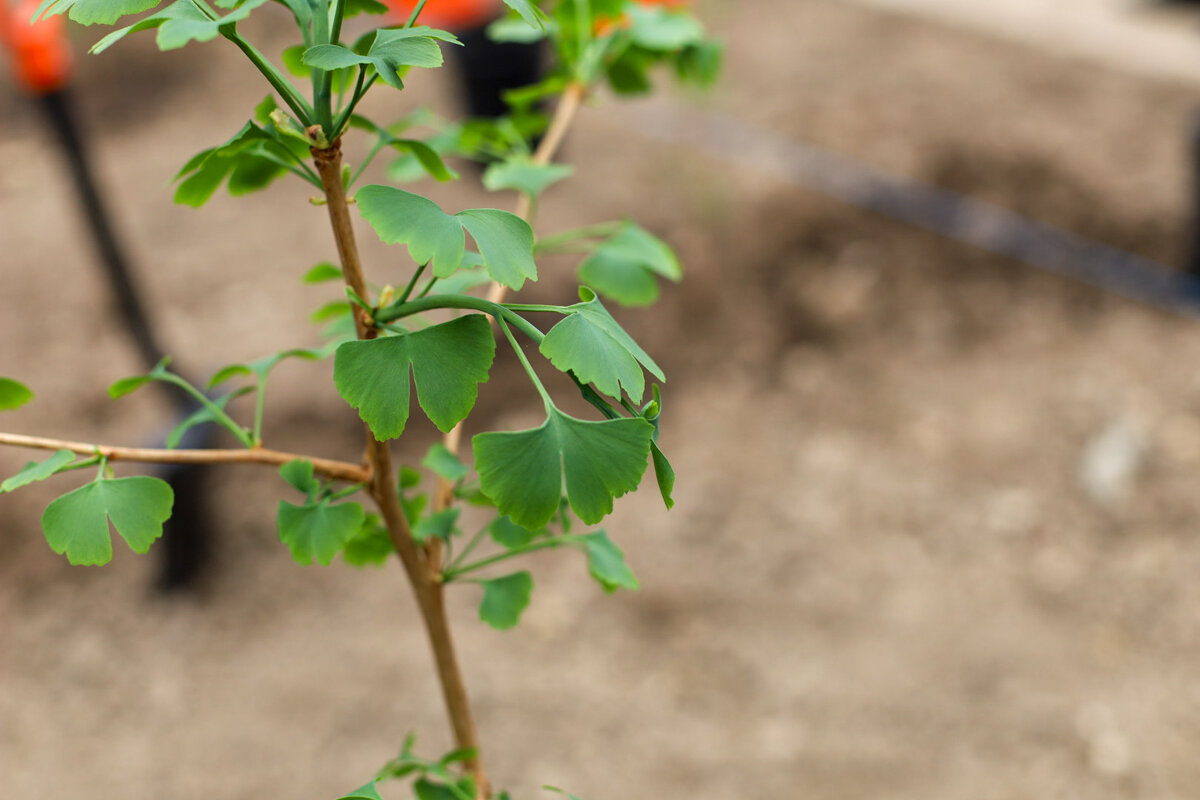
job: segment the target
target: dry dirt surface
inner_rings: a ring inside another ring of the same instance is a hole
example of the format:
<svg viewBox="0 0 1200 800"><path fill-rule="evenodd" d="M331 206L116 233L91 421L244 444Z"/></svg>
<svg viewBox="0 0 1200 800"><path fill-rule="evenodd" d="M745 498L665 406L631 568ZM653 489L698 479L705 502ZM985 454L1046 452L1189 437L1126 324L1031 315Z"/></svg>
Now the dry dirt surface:
<svg viewBox="0 0 1200 800"><path fill-rule="evenodd" d="M668 372L664 445L678 468L677 508L666 513L652 490L623 500L606 526L639 572L642 591L603 596L570 553L534 559L535 599L519 629L500 635L476 621L472 587L451 596L460 646L494 780L524 800L552 782L591 800L686 798L712 800L1111 800L1200 798L1200 326L867 213L639 133L637 104L610 115L608 102L584 114L567 148L578 177L550 193L540 225L545 232L629 214L677 245L690 275L654 312L621 316ZM431 754L449 745L421 631L399 569L297 568L274 538L273 515L284 484L269 470L241 467L220 473L213 491L219 561L198 597L162 601L148 592L154 561L122 553L105 569L70 569L43 544L37 517L70 478L0 498L0 797L45 800L331 798L364 782L413 729ZM1180 257L1188 214L1185 134L1195 106L1195 86L1159 82L884 13L818 0L707 4L708 19L729 43L728 77L707 106L895 172L931 181L1163 261ZM234 54L215 44L160 58L136 40L84 62L81 83L94 152L166 337L181 360L201 371L317 340L305 314L328 298L296 280L314 261L333 256L323 214L297 185L273 187L264 200L219 198L200 212L168 204L167 180L189 155L232 134L262 94ZM152 393L109 403L102 387L138 368L105 299L51 147L20 97L2 94L0 208L5 246L0 266L0 372L30 382L39 400L2 420L5 429L137 445L168 420ZM354 459L360 446L354 416L331 391L327 365L285 365L271 391L267 440L276 447ZM534 407L509 358L483 392L475 429L526 426ZM569 267L548 265L531 302L560 300L573 290ZM434 189L448 206L509 202L456 185ZM369 263L402 276L402 256L367 242ZM443 77L412 80L416 96L445 105ZM432 438L426 430L400 449L411 462ZM15 472L27 454L2 451L0 474Z"/></svg>

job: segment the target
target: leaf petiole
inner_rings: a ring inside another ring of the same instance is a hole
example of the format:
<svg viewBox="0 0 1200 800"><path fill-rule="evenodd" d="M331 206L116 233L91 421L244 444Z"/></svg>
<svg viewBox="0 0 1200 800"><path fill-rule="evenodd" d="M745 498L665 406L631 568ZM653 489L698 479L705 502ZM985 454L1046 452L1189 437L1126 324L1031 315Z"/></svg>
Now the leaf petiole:
<svg viewBox="0 0 1200 800"><path fill-rule="evenodd" d="M155 375L157 379L176 386L182 389L210 411L214 420L226 428L247 448L254 448L257 444L249 432L241 425L234 420L220 407L201 391L182 378L172 373L162 371Z"/></svg>
<svg viewBox="0 0 1200 800"><path fill-rule="evenodd" d="M353 185L385 145L385 140L381 136L372 147L361 163L352 175L347 184L347 190ZM339 129L344 126L345 122L349 115L345 112L338 119L337 127ZM363 74L366 68L360 68L359 77L359 85L361 86ZM355 100L351 100L351 105L346 111L352 111ZM359 95L356 87L355 98Z"/></svg>
<svg viewBox="0 0 1200 800"><path fill-rule="evenodd" d="M534 370L519 344L516 340L503 316L498 316L496 320L498 326L507 339L522 365L528 376L545 403L548 414L555 406L547 391Z"/></svg>
<svg viewBox="0 0 1200 800"><path fill-rule="evenodd" d="M419 16L423 10L428 0L421 0L414 8L404 26L406 28L410 28L414 26Z"/></svg>
<svg viewBox="0 0 1200 800"><path fill-rule="evenodd" d="M620 222L606 222L565 231L540 238L535 246L535 249L544 250L555 250L565 245L584 239L606 238L619 230L624 223Z"/></svg>
<svg viewBox="0 0 1200 800"><path fill-rule="evenodd" d="M503 318L534 341L540 344L544 337L543 333L513 310L504 305L468 295L433 295L403 302L397 302L378 310L374 318L380 322L387 322L407 316L435 309L453 308L479 311L497 318Z"/></svg>
<svg viewBox="0 0 1200 800"><path fill-rule="evenodd" d="M233 25L221 30L223 36L238 46L276 91L304 126L313 124L314 110L286 77L260 52L237 32Z"/></svg>
<svg viewBox="0 0 1200 800"><path fill-rule="evenodd" d="M97 455L84 460L71 463L56 470L56 475L74 470L90 467L105 458L101 455Z"/></svg>
<svg viewBox="0 0 1200 800"><path fill-rule="evenodd" d="M451 561L445 571L447 573L453 573L472 551L478 546L489 529L489 526L483 526L473 537L460 554Z"/></svg>
<svg viewBox="0 0 1200 800"><path fill-rule="evenodd" d="M579 535L563 535L540 539L522 547L512 549L457 568L453 567L447 569L443 574L443 581L447 583L456 580L462 575L482 569L504 561L513 557L540 550L568 546L585 545L586 539Z"/></svg>
<svg viewBox="0 0 1200 800"><path fill-rule="evenodd" d="M506 303L505 307L513 311L540 312L565 314L569 313L565 307L555 305L533 304L526 304Z"/></svg>
<svg viewBox="0 0 1200 800"><path fill-rule="evenodd" d="M257 388L252 435L252 440L255 447L261 447L263 443L262 436L262 425L265 407L266 380L265 376L257 378Z"/></svg>
<svg viewBox="0 0 1200 800"><path fill-rule="evenodd" d="M331 502L336 501L351 496L356 493L361 491L365 488L365 484L361 483L355 483L355 484L333 493L328 496L328 500Z"/></svg>
<svg viewBox="0 0 1200 800"><path fill-rule="evenodd" d="M429 295L434 286L438 283L439 279L435 276L429 281L418 295L416 299L421 299Z"/></svg>
<svg viewBox="0 0 1200 800"><path fill-rule="evenodd" d="M417 282L428 266L428 261L418 267L397 302L402 303L407 302L413 291Z"/></svg>
<svg viewBox="0 0 1200 800"><path fill-rule="evenodd" d="M322 188L319 177L303 162L297 159L291 162L289 162L271 153L264 150L259 150L257 155L282 167L319 189Z"/></svg>
<svg viewBox="0 0 1200 800"><path fill-rule="evenodd" d="M339 135L346 126L359 102L374 83L378 77L378 73L372 74L370 79L364 82L367 69L366 65L360 65L355 88L349 103L339 114L334 126L335 135ZM359 169L360 173L370 161L369 157Z"/></svg>

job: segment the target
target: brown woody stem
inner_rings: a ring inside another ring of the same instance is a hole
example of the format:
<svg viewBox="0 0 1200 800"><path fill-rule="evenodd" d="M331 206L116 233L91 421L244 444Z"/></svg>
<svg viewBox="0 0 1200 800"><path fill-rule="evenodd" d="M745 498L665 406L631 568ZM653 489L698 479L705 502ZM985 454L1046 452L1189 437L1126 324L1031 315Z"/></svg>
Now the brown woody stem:
<svg viewBox="0 0 1200 800"><path fill-rule="evenodd" d="M371 475L370 492L380 510L392 541L407 574L427 631L444 700L457 747L471 749L476 754L465 763L475 780L480 799L490 796L490 788L480 755L479 741L466 689L458 663L445 609L439 562L428 549L417 542L399 502L390 451L386 443L377 441L368 427L366 457ZM342 153L339 139L328 148L311 150L324 189L328 211L347 286L365 300L368 294L341 176ZM356 306L354 312L359 339L374 339L376 331L366 311Z"/></svg>
<svg viewBox="0 0 1200 800"><path fill-rule="evenodd" d="M294 460L302 459L312 462L315 472L331 478L356 483L366 483L369 479L369 472L363 465L261 448L241 449L208 449L186 450L121 447L5 433L0 433L0 445L5 445L46 450L66 450L85 455L100 455L111 461L127 461L147 463L180 464L248 463L280 466Z"/></svg>

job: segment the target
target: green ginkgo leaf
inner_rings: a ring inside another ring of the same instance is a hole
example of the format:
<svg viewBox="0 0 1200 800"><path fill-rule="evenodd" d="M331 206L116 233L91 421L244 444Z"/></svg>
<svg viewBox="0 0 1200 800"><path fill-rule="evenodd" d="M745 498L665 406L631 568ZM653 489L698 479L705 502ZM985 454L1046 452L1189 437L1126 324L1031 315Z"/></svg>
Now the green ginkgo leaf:
<svg viewBox="0 0 1200 800"><path fill-rule="evenodd" d="M218 146L204 150L192 157L173 179L180 182L174 196L174 202L198 207L204 204L227 178L231 194L244 194L264 187L276 178L287 173L286 164L304 156L304 145L271 122L264 127L249 121L230 139Z"/></svg>
<svg viewBox="0 0 1200 800"><path fill-rule="evenodd" d="M503 577L479 581L485 591L479 609L480 619L492 627L501 630L510 629L518 624L521 614L529 604L533 587L533 580L529 571L521 571Z"/></svg>
<svg viewBox="0 0 1200 800"><path fill-rule="evenodd" d="M455 531L458 518L461 512L461 508L449 508L419 519L412 529L413 538L417 541L423 543L432 538L438 538L448 542Z"/></svg>
<svg viewBox="0 0 1200 800"><path fill-rule="evenodd" d="M398 437L403 432L409 415L410 397L410 370L415 383L420 406L439 429L446 433L468 415L476 400L478 384L486 381L495 352L495 340L486 318L478 314L473 314L411 333L371 340L346 342L338 348L335 360L334 379L337 390L346 402L356 409L380 441Z"/></svg>
<svg viewBox="0 0 1200 800"><path fill-rule="evenodd" d="M139 13L146 11L158 5L162 0L43 0L34 13L34 20L48 14L55 15L69 12L70 19L82 25L102 24L111 25L123 16Z"/></svg>
<svg viewBox="0 0 1200 800"><path fill-rule="evenodd" d="M383 564L395 551L391 538L377 515L367 515L359 531L346 542L343 551L343 557L347 563L356 566L377 566Z"/></svg>
<svg viewBox="0 0 1200 800"><path fill-rule="evenodd" d="M101 53L129 34L158 27L157 44L160 50L177 49L192 41L210 41L218 37L222 26L230 25L247 18L254 9L264 4L268 0L247 0L226 16L213 19L200 4L193 0L177 0L161 10L135 23L111 32L92 47L90 52ZM79 0L71 10L71 17L77 21L77 14L81 6L95 0ZM150 7L157 5L157 1L148 5L144 2L135 4Z"/></svg>
<svg viewBox="0 0 1200 800"><path fill-rule="evenodd" d="M643 366L660 380L665 380L661 369L621 327L593 293L585 288L580 293L585 301L565 308L566 317L549 331L540 345L541 352L560 370L573 372L580 381L594 384L600 391L613 397L621 397L623 391L635 402L641 402L645 389Z"/></svg>
<svg viewBox="0 0 1200 800"><path fill-rule="evenodd" d="M581 263L578 274L581 282L603 295L625 306L644 306L653 303L659 297L658 277L677 282L682 278L682 270L675 254L665 243L636 224L627 222L605 241L601 243L591 255Z"/></svg>
<svg viewBox="0 0 1200 800"><path fill-rule="evenodd" d="M454 482L461 480L469 473L469 469L456 454L452 452L440 441L431 446L421 463L441 478Z"/></svg>
<svg viewBox="0 0 1200 800"><path fill-rule="evenodd" d="M676 477L673 467L656 442L651 442L651 458L661 496L667 509L671 509L675 505L672 495Z"/></svg>
<svg viewBox="0 0 1200 800"><path fill-rule="evenodd" d="M50 477L63 469L75 460L75 454L69 450L61 449L42 462L30 462L19 472L0 483L0 493L10 492L27 485Z"/></svg>
<svg viewBox="0 0 1200 800"><path fill-rule="evenodd" d="M623 553L604 531L600 530L584 536L590 574L603 587L606 592L611 593L620 588L636 590L639 586L636 576L626 562Z"/></svg>
<svg viewBox="0 0 1200 800"><path fill-rule="evenodd" d="M279 472L283 479L299 492L311 497L320 489L320 482L315 476L315 467L309 459L295 459L281 466Z"/></svg>
<svg viewBox="0 0 1200 800"><path fill-rule="evenodd" d="M372 781L357 789L347 794L336 799L338 800L383 800L376 787L377 781Z"/></svg>
<svg viewBox="0 0 1200 800"><path fill-rule="evenodd" d="M310 565L314 559L323 566L328 566L349 540L361 531L365 518L365 512L359 503L344 503L333 505L327 501L301 506L281 501L278 509L277 522L279 538L290 550L295 561L303 565Z"/></svg>
<svg viewBox="0 0 1200 800"><path fill-rule="evenodd" d="M519 14L523 21L531 27L542 31L545 27L546 15L533 3L528 0L503 0L504 4Z"/></svg>
<svg viewBox="0 0 1200 800"><path fill-rule="evenodd" d="M521 218L508 212L494 209L469 209L458 213L454 216L475 241L487 270L496 282L519 291L526 279L537 281L537 271L533 256L534 237L530 226Z"/></svg>
<svg viewBox="0 0 1200 800"><path fill-rule="evenodd" d="M577 516L588 524L597 523L612 510L613 499L636 488L646 468L653 426L641 417L591 421L573 418L551 406L546 422L538 428L514 432L495 432L476 435L472 441L482 492L494 501L500 512L527 529L536 530L546 525L558 510L564 487L568 501Z"/></svg>
<svg viewBox="0 0 1200 800"><path fill-rule="evenodd" d="M411 257L418 264L430 263L436 278L448 277L465 265L466 248L464 231L469 232L477 244L485 268L495 281L519 290L526 280L537 280L537 272L533 257L533 233L527 222L510 213L494 209L469 209L454 215L445 214L436 204L421 196L391 187L372 185L363 187L356 194L356 201L363 216L386 244L402 243L408 246Z"/></svg>
<svg viewBox="0 0 1200 800"><path fill-rule="evenodd" d="M17 408L29 402L34 396L32 391L22 383L12 379L0 377L0 410L9 410Z"/></svg>
<svg viewBox="0 0 1200 800"><path fill-rule="evenodd" d="M514 190L535 197L543 193L549 186L572 175L574 170L570 165L551 163L546 164L536 163L529 156L520 155L489 165L483 176L483 184L489 191Z"/></svg>
<svg viewBox="0 0 1200 800"><path fill-rule="evenodd" d="M165 482L153 477L139 476L113 479L100 478L53 501L46 509L41 520L47 541L54 552L66 555L72 565L101 565L111 560L112 554L110 523L135 553L143 554L162 535L164 522L170 517L174 496L171 487Z"/></svg>
<svg viewBox="0 0 1200 800"><path fill-rule="evenodd" d="M652 51L667 52L680 50L690 45L695 45L704 42L704 28L696 17L686 12L669 10L665 8L632 5L626 10L631 20L630 33L633 42L638 46Z"/></svg>
<svg viewBox="0 0 1200 800"><path fill-rule="evenodd" d="M444 213L435 203L419 195L390 187L371 185L361 188L356 194L356 203L364 218L376 231L382 241L389 244L402 243L407 245L413 261L419 264L430 263L436 277L447 277L461 265L465 251L465 241L461 224L453 217Z"/></svg>
<svg viewBox="0 0 1200 800"><path fill-rule="evenodd" d="M370 47L363 54L347 46L332 44L318 44L304 51L301 62L307 66L327 70L335 70L362 65L373 65L381 80L398 90L403 88L401 69L405 67L435 68L442 65L443 57L438 41L461 44L452 33L431 28L419 27L383 29L374 32Z"/></svg>
<svg viewBox="0 0 1200 800"><path fill-rule="evenodd" d="M539 537L549 533L545 528L538 531L529 530L515 523L507 516L498 516L498 517L489 524L488 531L493 541L507 549L516 549L526 546Z"/></svg>

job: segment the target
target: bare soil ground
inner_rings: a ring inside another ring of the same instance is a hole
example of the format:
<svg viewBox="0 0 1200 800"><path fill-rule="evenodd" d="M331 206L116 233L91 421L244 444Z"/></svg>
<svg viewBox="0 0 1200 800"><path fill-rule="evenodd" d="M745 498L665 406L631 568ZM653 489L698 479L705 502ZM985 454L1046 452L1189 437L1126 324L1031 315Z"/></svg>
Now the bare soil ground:
<svg viewBox="0 0 1200 800"><path fill-rule="evenodd" d="M569 145L579 175L547 199L543 230L631 215L676 244L690 273L653 314L622 315L668 372L666 447L680 472L676 509L667 514L651 491L621 501L607 528L625 549L645 588L607 598L584 578L584 564L558 553L537 560L535 601L517 631L499 635L474 621L472 588L453 596L461 649L495 780L525 799L550 782L589 798L975 800L1197 798L1200 786L1200 330L1195 323L1136 306L1023 266L640 136L636 109L586 112ZM282 483L267 470L240 467L217 478L218 566L199 597L165 602L148 595L153 562L123 553L104 570L70 569L41 541L37 518L55 488L35 487L0 498L0 798L329 798L362 783L413 728L431 753L448 744L422 635L398 569L296 568L274 538L272 519ZM709 18L729 43L728 78L708 105L882 167L938 183L1164 261L1180 256L1187 214L1186 130L1195 106L1195 87L1150 80L891 15L819 0L761 0L751 12L713 2ZM272 188L265 203L222 197L200 212L167 204L166 181L191 153L229 136L261 94L235 56L216 46L159 59L136 42L84 64L85 111L122 226L175 352L200 371L316 339L305 313L327 299L296 277L330 252L323 215L295 185ZM0 374L19 376L39 390L39 402L5 417L5 429L138 444L167 416L152 394L110 404L102 387L137 368L92 267L52 150L20 98L5 94L0 203L6 247L0 266ZM326 366L285 365L271 391L270 443L354 459L360 446L354 418L327 386ZM483 394L477 429L530 423L527 391L504 362ZM573 288L567 268L541 280L529 296L560 299ZM436 189L448 205L505 203L458 186ZM398 256L368 242L368 259L399 274ZM444 83L412 81L416 95L439 102ZM14 472L26 454L0 451L0 475ZM430 438L426 430L403 453L417 458Z"/></svg>

